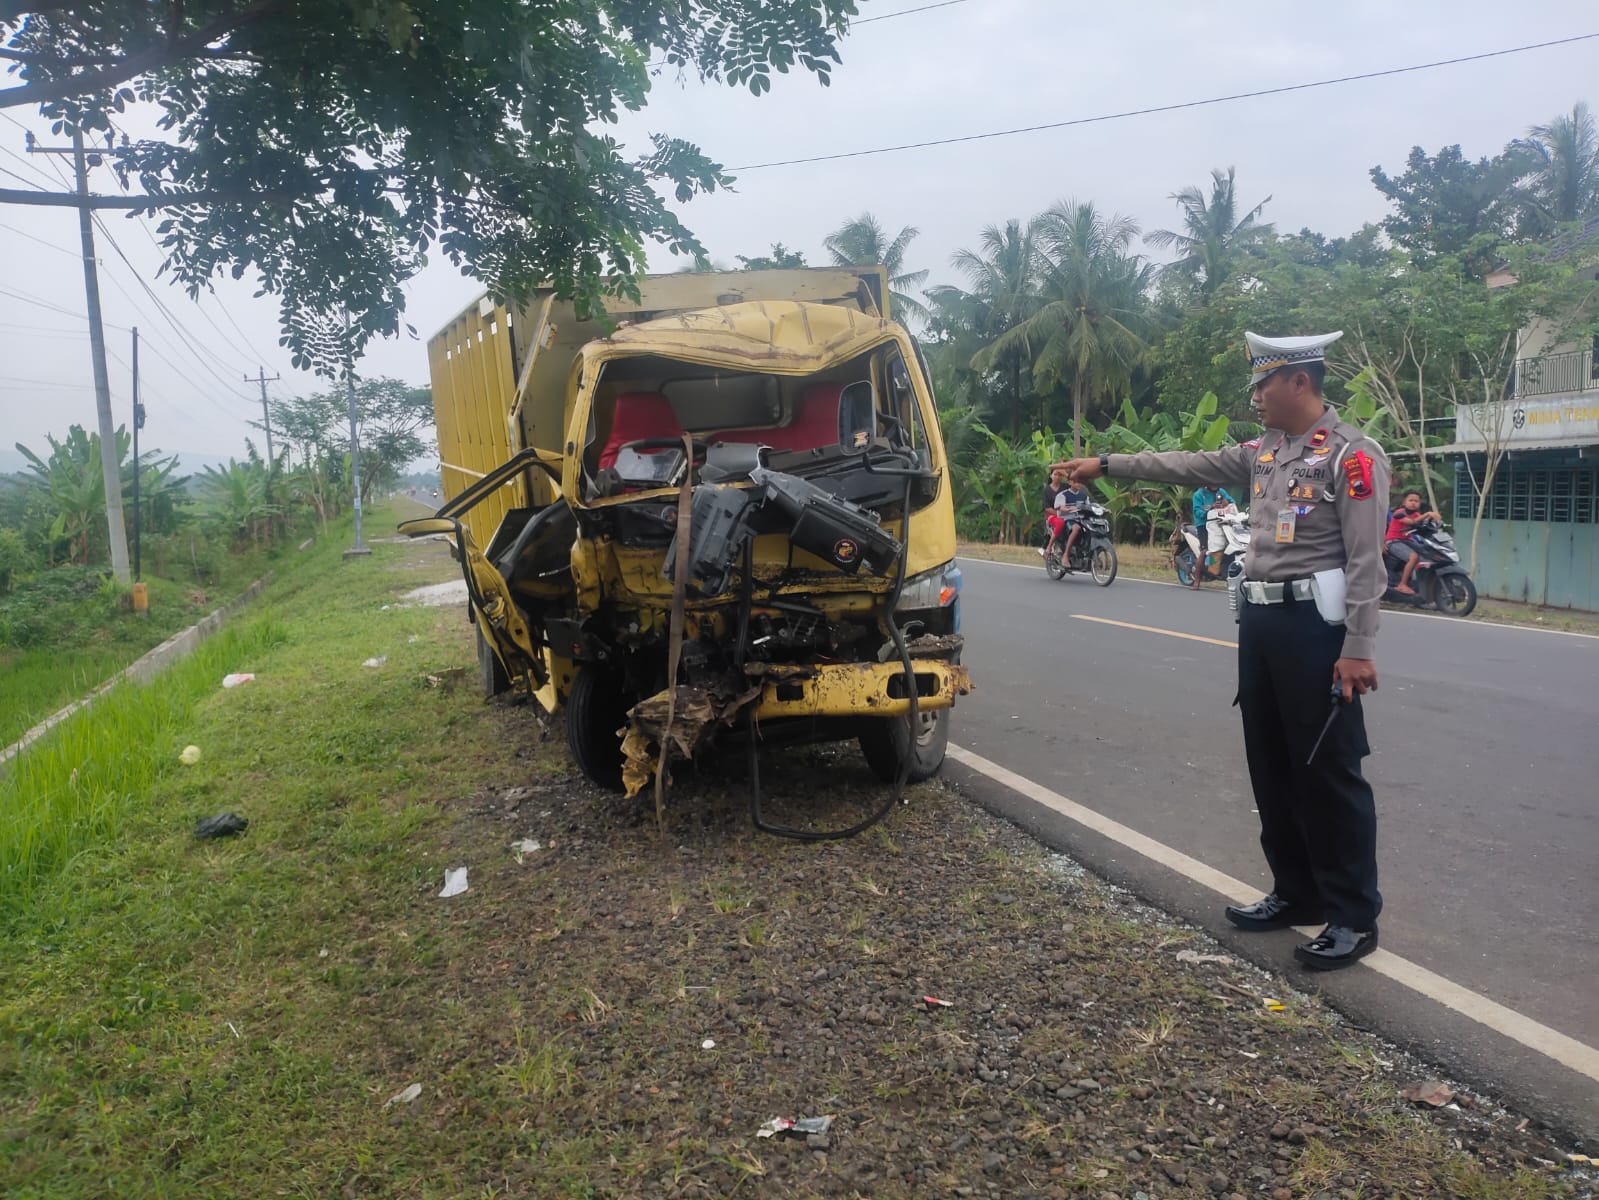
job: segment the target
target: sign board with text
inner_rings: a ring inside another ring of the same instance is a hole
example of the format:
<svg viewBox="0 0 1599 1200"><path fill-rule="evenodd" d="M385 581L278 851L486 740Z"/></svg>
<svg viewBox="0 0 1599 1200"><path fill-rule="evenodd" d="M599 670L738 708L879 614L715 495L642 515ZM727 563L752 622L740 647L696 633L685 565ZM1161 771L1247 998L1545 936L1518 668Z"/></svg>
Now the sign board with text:
<svg viewBox="0 0 1599 1200"><path fill-rule="evenodd" d="M1599 393L1579 399L1565 398L1514 399L1490 404L1456 406L1456 445L1462 448L1497 446L1506 450L1527 444L1567 444L1572 446L1599 445Z"/></svg>

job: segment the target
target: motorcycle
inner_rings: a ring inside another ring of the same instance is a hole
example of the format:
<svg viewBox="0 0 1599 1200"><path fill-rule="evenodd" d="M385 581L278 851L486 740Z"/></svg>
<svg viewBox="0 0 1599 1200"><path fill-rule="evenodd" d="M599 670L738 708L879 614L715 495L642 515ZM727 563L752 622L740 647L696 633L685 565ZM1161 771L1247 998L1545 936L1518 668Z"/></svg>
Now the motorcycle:
<svg viewBox="0 0 1599 1200"><path fill-rule="evenodd" d="M1243 561L1249 547L1250 533L1248 511L1237 511L1217 515L1226 542L1214 573L1205 568L1207 532L1190 523L1183 523L1174 533L1171 545L1173 566L1179 582L1185 586L1192 586L1196 569L1200 572L1201 582L1208 580L1225 580L1232 563Z"/></svg>
<svg viewBox="0 0 1599 1200"><path fill-rule="evenodd" d="M1072 571L1087 571L1098 586L1105 587L1115 580L1118 569L1117 553L1110 536L1110 522L1107 510L1097 503L1090 502L1078 513L1067 517L1068 524L1077 523L1083 528L1072 548L1069 561L1065 559L1063 552L1070 530L1064 528L1053 546L1046 551L1044 565L1050 579L1059 580Z"/></svg>
<svg viewBox="0 0 1599 1200"><path fill-rule="evenodd" d="M1397 591L1406 559L1385 548L1384 561L1387 572L1387 587L1383 600L1414 607L1431 607L1442 613L1463 617L1471 614L1477 601L1476 587L1461 562L1452 536L1437 521L1423 520L1413 526L1406 544L1418 552L1417 564L1411 578L1412 595Z"/></svg>

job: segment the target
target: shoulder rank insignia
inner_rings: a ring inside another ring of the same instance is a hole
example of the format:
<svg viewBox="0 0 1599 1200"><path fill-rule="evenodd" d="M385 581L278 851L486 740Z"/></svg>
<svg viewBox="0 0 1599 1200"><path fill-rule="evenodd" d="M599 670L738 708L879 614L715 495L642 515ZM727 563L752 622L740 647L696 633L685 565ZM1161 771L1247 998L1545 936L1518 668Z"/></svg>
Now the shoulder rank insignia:
<svg viewBox="0 0 1599 1200"><path fill-rule="evenodd" d="M1257 448L1261 445L1262 437L1257 437L1241 443L1241 447L1251 449Z"/></svg>
<svg viewBox="0 0 1599 1200"><path fill-rule="evenodd" d="M1329 431L1325 427L1316 429L1307 442L1307 448L1311 450L1316 450L1323 446L1327 441L1329 437Z"/></svg>
<svg viewBox="0 0 1599 1200"><path fill-rule="evenodd" d="M1373 461L1365 451L1358 450L1345 459L1342 464L1346 477L1348 494L1351 498L1359 500L1369 499L1374 493L1372 473Z"/></svg>

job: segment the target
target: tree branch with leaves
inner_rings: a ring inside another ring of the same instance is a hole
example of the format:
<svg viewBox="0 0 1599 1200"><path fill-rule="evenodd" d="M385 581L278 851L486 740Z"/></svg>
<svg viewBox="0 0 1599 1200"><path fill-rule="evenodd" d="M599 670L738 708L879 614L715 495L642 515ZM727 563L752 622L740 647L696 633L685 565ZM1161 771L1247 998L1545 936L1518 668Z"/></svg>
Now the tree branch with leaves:
<svg viewBox="0 0 1599 1200"><path fill-rule="evenodd" d="M126 195L98 197L96 205L160 213L165 268L194 295L220 274L254 274L279 303L282 338L296 364L334 378L373 337L396 334L404 305L401 285L437 254L513 301L548 283L587 314L611 295L632 295L651 246L699 256L704 250L657 189L682 202L731 183L724 170L688 141L657 133L644 154L631 154L604 129L645 106L654 76L668 69L765 93L775 75L798 69L827 84L854 0L394 0L188 0L178 5L86 0L70 5L0 5L0 51L19 84L0 90L0 107L35 104L61 134L76 129L100 139ZM133 104L159 112L159 136L129 140L112 122ZM61 204L57 194L9 189L0 201Z"/></svg>

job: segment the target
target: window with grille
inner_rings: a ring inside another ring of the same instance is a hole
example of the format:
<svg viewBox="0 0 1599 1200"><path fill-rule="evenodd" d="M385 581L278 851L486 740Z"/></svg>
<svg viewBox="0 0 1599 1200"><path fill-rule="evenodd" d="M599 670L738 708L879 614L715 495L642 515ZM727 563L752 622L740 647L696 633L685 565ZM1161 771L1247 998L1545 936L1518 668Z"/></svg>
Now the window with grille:
<svg viewBox="0 0 1599 1200"><path fill-rule="evenodd" d="M1507 468L1498 474L1488 494L1486 510L1484 514L1488 519L1503 520L1508 519L1509 511L1509 494L1508 481L1511 471Z"/></svg>
<svg viewBox="0 0 1599 1200"><path fill-rule="evenodd" d="M1512 469L1507 481L1509 496L1509 519L1515 521L1523 521L1528 520L1531 494L1531 478L1529 473Z"/></svg>
<svg viewBox="0 0 1599 1200"><path fill-rule="evenodd" d="M1529 519L1535 522L1546 522L1550 520L1549 504L1551 484L1550 471L1545 469L1528 472L1530 476L1529 493L1530 497L1529 508Z"/></svg>
<svg viewBox="0 0 1599 1200"><path fill-rule="evenodd" d="M1548 520L1561 523L1570 522L1572 518L1572 498L1573 480L1576 473L1568 469L1558 469L1549 472Z"/></svg>
<svg viewBox="0 0 1599 1200"><path fill-rule="evenodd" d="M1572 520L1581 523L1599 523L1599 472L1592 468L1585 468L1573 472L1573 487Z"/></svg>

